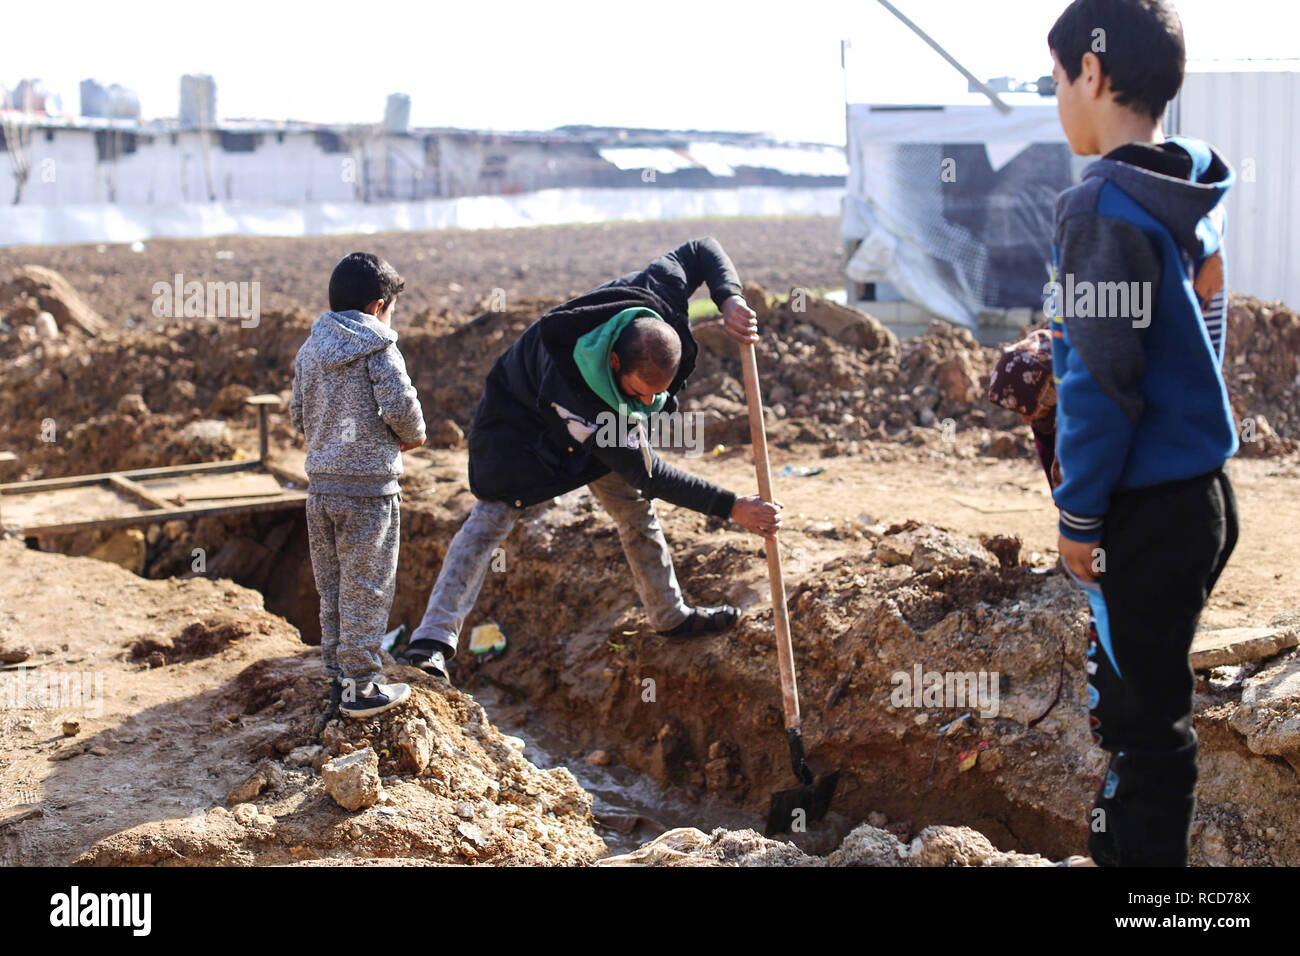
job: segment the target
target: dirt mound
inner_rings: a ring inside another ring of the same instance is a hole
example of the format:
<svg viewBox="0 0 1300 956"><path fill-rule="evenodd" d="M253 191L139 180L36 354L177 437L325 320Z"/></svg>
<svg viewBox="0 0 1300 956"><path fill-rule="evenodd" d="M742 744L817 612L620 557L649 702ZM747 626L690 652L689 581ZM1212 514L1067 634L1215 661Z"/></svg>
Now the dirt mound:
<svg viewBox="0 0 1300 956"><path fill-rule="evenodd" d="M48 324L43 330L38 318L43 311L49 313L55 323L53 333L71 329L85 336L96 336L105 330L107 323L86 301L61 274L51 269L35 265L25 265L15 270L8 280L0 282L0 320L12 327L27 327L30 333L22 336L32 342L44 332L48 335Z"/></svg>
<svg viewBox="0 0 1300 956"><path fill-rule="evenodd" d="M444 863L583 864L607 853L590 817L591 799L564 769L541 771L521 756L520 742L499 733L473 698L407 668L388 667L415 686L408 703L367 721L336 721L315 733L326 695L318 651L304 649L293 628L261 609L260 595L223 581L145 581L109 563L30 551L14 541L0 541L0 607L4 607L2 643L21 633L30 654L28 672L0 674L0 699L24 697L0 714L0 793L33 813L5 826L0 859L6 865L73 862L100 865L254 864L399 858ZM342 808L322 772L332 757L373 754L375 800L355 813ZM200 619L174 632L173 620ZM32 602L28 588L38 588L44 600Z"/></svg>
<svg viewBox="0 0 1300 956"><path fill-rule="evenodd" d="M334 720L316 738L306 729L323 705L323 682L315 675L316 660L256 664L235 677L226 705L237 714L217 731L231 735L246 719L272 708L278 721L291 721L289 730L249 751L249 765L269 749L250 775L233 788L222 805L190 818L145 824L103 839L76 860L83 865L260 865L330 859L405 858L441 863L512 865L584 864L606 854L605 845L592 829L591 800L566 770L539 771L522 757L522 742L499 734L472 697L406 672L401 675L419 682L406 705L365 722Z"/></svg>
<svg viewBox="0 0 1300 956"><path fill-rule="evenodd" d="M779 301L759 286L746 285L745 298L757 312L763 339L757 347L765 402L771 410L770 426L775 443L822 442L824 456L854 451L869 440L940 446L974 434L979 442L988 441L984 429L1005 430L1023 427L1018 417L983 400L996 349L980 347L969 331L935 321L923 336L900 341L874 317L799 289ZM705 347L686 395L685 408L705 412L707 443L742 444L749 441L743 381L736 345L722 332L720 319L704 319L696 324L697 337Z"/></svg>
<svg viewBox="0 0 1300 956"><path fill-rule="evenodd" d="M1252 296L1232 295L1228 313L1225 376L1229 385L1234 413L1241 427L1242 445L1241 454L1250 457L1272 456L1290 453L1300 446L1300 314L1280 302L1263 302Z"/></svg>
<svg viewBox="0 0 1300 956"><path fill-rule="evenodd" d="M215 617L189 623L179 634L168 640L160 640L150 637L139 638L132 642L129 649L132 660L144 660L151 666L159 666L211 655L218 653L230 643L238 643L251 635L254 631L251 622L235 617Z"/></svg>

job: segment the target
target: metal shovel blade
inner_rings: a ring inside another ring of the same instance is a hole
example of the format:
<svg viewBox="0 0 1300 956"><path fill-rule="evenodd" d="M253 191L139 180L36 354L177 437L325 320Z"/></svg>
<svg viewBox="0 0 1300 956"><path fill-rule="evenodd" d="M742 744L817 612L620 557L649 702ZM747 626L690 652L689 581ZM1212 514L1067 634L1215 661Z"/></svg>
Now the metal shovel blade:
<svg viewBox="0 0 1300 956"><path fill-rule="evenodd" d="M771 836L794 829L802 833L805 824L823 819L827 813L839 779L839 770L814 777L806 762L801 731L797 728L786 730L794 775L801 785L795 788L772 793L765 834Z"/></svg>
<svg viewBox="0 0 1300 956"><path fill-rule="evenodd" d="M810 783L787 790L772 793L765 834L770 836L789 831L797 820L806 823L819 821L825 817L837 786L840 773L838 770L813 778Z"/></svg>

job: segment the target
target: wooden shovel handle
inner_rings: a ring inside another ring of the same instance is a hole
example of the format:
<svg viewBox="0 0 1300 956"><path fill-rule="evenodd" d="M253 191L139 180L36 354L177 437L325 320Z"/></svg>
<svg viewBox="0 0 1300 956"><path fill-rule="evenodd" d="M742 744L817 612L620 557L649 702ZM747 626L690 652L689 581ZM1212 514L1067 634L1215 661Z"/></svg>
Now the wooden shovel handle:
<svg viewBox="0 0 1300 956"><path fill-rule="evenodd" d="M785 589L780 559L779 546L776 541L765 539L766 555L768 565L786 729L792 731L800 728L801 720ZM752 343L740 344L752 446L760 496L768 502L774 501L759 382L757 373L755 349Z"/></svg>

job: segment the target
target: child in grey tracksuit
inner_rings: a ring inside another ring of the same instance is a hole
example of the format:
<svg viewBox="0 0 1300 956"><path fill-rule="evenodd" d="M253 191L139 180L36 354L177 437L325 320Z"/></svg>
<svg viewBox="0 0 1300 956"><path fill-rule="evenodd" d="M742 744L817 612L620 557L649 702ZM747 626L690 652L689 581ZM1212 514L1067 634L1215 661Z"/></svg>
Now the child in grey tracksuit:
<svg viewBox="0 0 1300 956"><path fill-rule="evenodd" d="M393 598L399 545L399 477L403 471L401 452L424 443L425 425L422 410L389 322L403 282L386 262L368 254L354 253L338 263L330 283L331 310L320 315L296 357L291 406L292 423L307 439L306 469L310 482L306 508L312 564L320 600L321 645L324 670L331 683L331 707L350 717L367 717L395 706L410 694L405 684L384 684L379 651Z"/></svg>

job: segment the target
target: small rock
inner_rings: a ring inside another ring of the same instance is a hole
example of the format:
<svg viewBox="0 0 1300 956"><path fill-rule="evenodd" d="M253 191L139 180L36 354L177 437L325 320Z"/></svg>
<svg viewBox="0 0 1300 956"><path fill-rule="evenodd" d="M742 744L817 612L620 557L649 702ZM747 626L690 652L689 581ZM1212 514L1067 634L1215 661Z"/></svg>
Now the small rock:
<svg viewBox="0 0 1300 956"><path fill-rule="evenodd" d="M87 751L92 755L104 757L110 754L109 748L105 746L100 745L91 748Z"/></svg>
<svg viewBox="0 0 1300 956"><path fill-rule="evenodd" d="M1196 635L1191 648L1190 661L1194 670L1206 670L1225 665L1237 664L1269 657L1300 643L1300 628L1250 627L1240 627L1209 631L1201 631Z"/></svg>
<svg viewBox="0 0 1300 956"><path fill-rule="evenodd" d="M116 564L137 575L143 575L147 552L145 534L139 528L130 528L118 531L98 546L88 553L88 557L106 561Z"/></svg>
<svg viewBox="0 0 1300 956"><path fill-rule="evenodd" d="M321 769L322 780L326 790L335 801L346 810L354 811L372 806L379 801L382 787L378 771L379 759L373 748L367 746L326 762Z"/></svg>
<svg viewBox="0 0 1300 956"><path fill-rule="evenodd" d="M319 745L305 745L294 748L286 755L284 763L293 766L303 766L313 764L323 751L323 747Z"/></svg>
<svg viewBox="0 0 1300 956"><path fill-rule="evenodd" d="M477 847L482 848L487 846L490 842L490 837L481 827L473 823L467 822L457 824L457 831L467 840Z"/></svg>
<svg viewBox="0 0 1300 956"><path fill-rule="evenodd" d="M256 771L228 793L226 802L232 805L241 804L245 805L263 792L269 782L266 776L260 771Z"/></svg>
<svg viewBox="0 0 1300 956"><path fill-rule="evenodd" d="M415 718L400 722L395 729L394 738L394 747L401 762L418 774L423 772L428 766L433 753L433 734L424 718Z"/></svg>
<svg viewBox="0 0 1300 956"><path fill-rule="evenodd" d="M25 649L0 649L0 664L12 664L21 663L30 657L30 651Z"/></svg>
<svg viewBox="0 0 1300 956"><path fill-rule="evenodd" d="M162 652L155 650L146 656L144 662L148 668L156 668L166 665L166 659Z"/></svg>
<svg viewBox="0 0 1300 956"><path fill-rule="evenodd" d="M130 393L122 396L117 403L116 409L119 414L142 417L149 415L150 411L142 396L137 393Z"/></svg>
<svg viewBox="0 0 1300 956"><path fill-rule="evenodd" d="M56 339L59 335L59 330L57 322L52 314L47 311L42 311L35 318L33 325L39 337L48 340Z"/></svg>
<svg viewBox="0 0 1300 956"><path fill-rule="evenodd" d="M607 751L601 750L594 750L584 758L588 764L595 766L609 766L612 762L612 757Z"/></svg>
<svg viewBox="0 0 1300 956"><path fill-rule="evenodd" d="M450 419L443 419L436 428L435 441L438 446L451 448L458 447L464 441L464 431L456 422Z"/></svg>
<svg viewBox="0 0 1300 956"><path fill-rule="evenodd" d="M62 727L62 731L64 735L71 737L79 734L81 727L79 722L74 720L63 721Z"/></svg>

